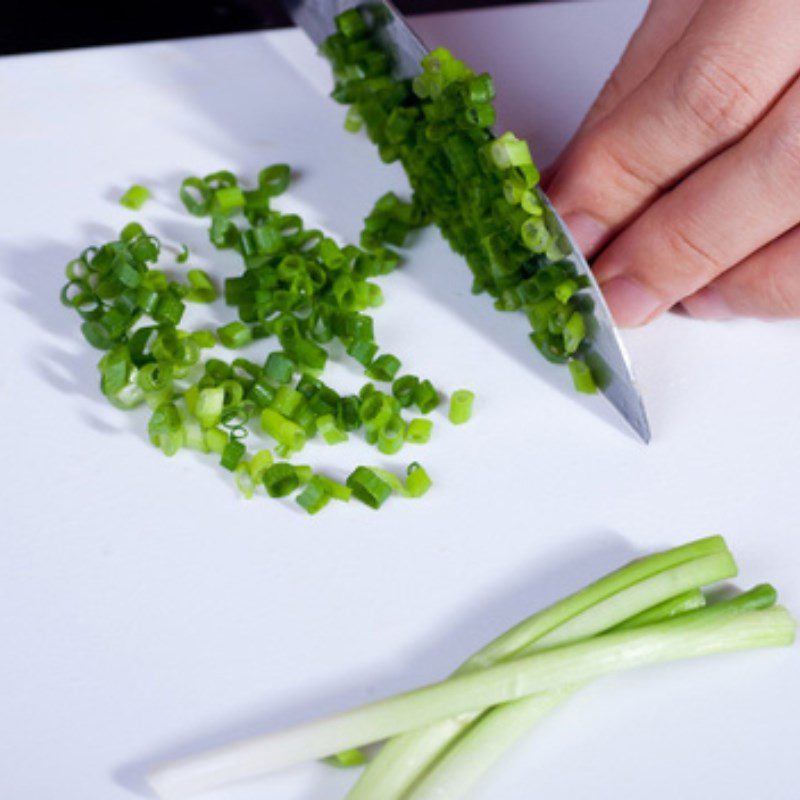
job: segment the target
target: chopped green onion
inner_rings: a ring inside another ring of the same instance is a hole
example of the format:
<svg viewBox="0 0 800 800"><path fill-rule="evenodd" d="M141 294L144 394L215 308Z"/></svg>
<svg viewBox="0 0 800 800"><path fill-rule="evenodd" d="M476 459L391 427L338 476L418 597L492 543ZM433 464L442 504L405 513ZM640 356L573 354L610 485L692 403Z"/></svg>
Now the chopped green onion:
<svg viewBox="0 0 800 800"><path fill-rule="evenodd" d="M256 483L263 483L263 473L274 463L274 460L271 451L264 449L255 454L249 461L249 470L253 480Z"/></svg>
<svg viewBox="0 0 800 800"><path fill-rule="evenodd" d="M284 164L275 164L264 169L259 173L258 180L259 186L270 196L276 196L283 193L289 185L291 175L291 171L288 165Z"/></svg>
<svg viewBox="0 0 800 800"><path fill-rule="evenodd" d="M514 166L532 165L532 161L527 143L523 140L518 140L512 132L507 132L493 142L490 148L490 154L495 164L498 168L504 170Z"/></svg>
<svg viewBox="0 0 800 800"><path fill-rule="evenodd" d="M216 189L213 194L213 204L215 212L228 216L245 207L245 198L241 189L237 186L226 186L221 188Z"/></svg>
<svg viewBox="0 0 800 800"><path fill-rule="evenodd" d="M400 360L390 354L384 354L374 359L366 371L367 376L375 380L386 382L391 382L400 368L401 364Z"/></svg>
<svg viewBox="0 0 800 800"><path fill-rule="evenodd" d="M586 328L583 316L579 311L575 311L569 318L563 330L564 348L566 352L571 354L576 352L586 336Z"/></svg>
<svg viewBox="0 0 800 800"><path fill-rule="evenodd" d="M598 390L590 368L584 361L576 358L570 361L569 368L573 381L573 383L577 391L588 394L594 394Z"/></svg>
<svg viewBox="0 0 800 800"><path fill-rule="evenodd" d="M293 451L298 451L305 445L306 435L300 426L270 408L266 408L261 413L260 421L263 430L280 444Z"/></svg>
<svg viewBox="0 0 800 800"><path fill-rule="evenodd" d="M553 293L557 300L562 303L567 304L574 294L580 287L579 283L574 278L568 278L556 286Z"/></svg>
<svg viewBox="0 0 800 800"><path fill-rule="evenodd" d="M252 400L260 409L270 405L274 399L276 391L272 384L263 376L255 380L249 388L248 399Z"/></svg>
<svg viewBox="0 0 800 800"><path fill-rule="evenodd" d="M355 107L350 107L347 112L344 124L344 128L349 132L354 133L360 131L363 126L363 120L359 112Z"/></svg>
<svg viewBox="0 0 800 800"><path fill-rule="evenodd" d="M237 466L235 470L235 480L237 487L241 493L246 499L250 499L254 496L256 484L252 475L249 464L243 460Z"/></svg>
<svg viewBox="0 0 800 800"><path fill-rule="evenodd" d="M439 226L452 248L464 257L474 276L474 292L489 291L500 310L520 309L528 313L538 306L537 316L545 323L545 331L535 327L532 342L553 363L567 363L586 338L579 316L568 323L571 313L589 313L576 293L585 284L576 277L573 263L564 259L572 250L555 215L543 204L538 188L539 176L527 143L508 131L494 140L490 128L495 121L494 90L489 75L476 75L461 61L441 47L421 60L422 71L411 82L393 76L392 63L381 37L375 34L381 23L351 8L344 19L358 32L356 41L350 41L341 29L324 41L319 50L331 63L336 84L331 97L349 106L345 127L354 131L364 126L384 162L400 161L414 190L413 203L405 204L390 192L380 198L366 219L360 242L365 250L376 252L387 243L402 247L409 231L431 220ZM563 310L542 302L557 298ZM558 323L556 331L548 331L550 321Z"/></svg>
<svg viewBox="0 0 800 800"><path fill-rule="evenodd" d="M405 488L409 496L413 498L418 498L423 496L430 489L432 482L429 476L423 467L415 461L408 468Z"/></svg>
<svg viewBox="0 0 800 800"><path fill-rule="evenodd" d="M368 33L367 25L359 9L354 8L336 15L336 24L338 31L348 39L356 39L362 37Z"/></svg>
<svg viewBox="0 0 800 800"><path fill-rule="evenodd" d="M413 404L416 390L420 383L419 378L412 375L407 375L396 379L392 385L392 392L395 397L403 408L407 408Z"/></svg>
<svg viewBox="0 0 800 800"><path fill-rule="evenodd" d="M214 383L220 383L231 376L231 368L229 364L221 359L211 358L205 363L205 374Z"/></svg>
<svg viewBox="0 0 800 800"><path fill-rule="evenodd" d="M287 458L291 456L295 453L295 449L287 445L283 444L278 444L275 448L275 453L278 457L283 459Z"/></svg>
<svg viewBox="0 0 800 800"><path fill-rule="evenodd" d="M216 345L217 341L215 334L211 331L207 330L199 330L192 333L191 337L197 344L201 348L205 349L214 347Z"/></svg>
<svg viewBox="0 0 800 800"><path fill-rule="evenodd" d="M472 412L472 408L475 396L473 392L465 389L459 389L454 392L451 397L448 417L451 423L456 424L462 424L466 422L471 418Z"/></svg>
<svg viewBox="0 0 800 800"><path fill-rule="evenodd" d="M282 385L277 391L271 405L274 410L286 418L293 419L301 406L305 404L305 397L299 392L286 385Z"/></svg>
<svg viewBox="0 0 800 800"><path fill-rule="evenodd" d="M185 418L183 420L184 441L185 447L203 453L208 453L209 449L206 443L205 431L196 420Z"/></svg>
<svg viewBox="0 0 800 800"><path fill-rule="evenodd" d="M402 480L394 473L388 470L377 468L372 468L372 471L391 488L393 492L402 496L407 496L406 486Z"/></svg>
<svg viewBox="0 0 800 800"><path fill-rule="evenodd" d="M203 180L210 188L215 189L230 187L236 187L238 184L238 180L234 174L227 170L221 170L205 176Z"/></svg>
<svg viewBox="0 0 800 800"><path fill-rule="evenodd" d="M285 384L291 381L295 368L295 362L282 352L273 352L267 358L264 369L265 377L278 383Z"/></svg>
<svg viewBox="0 0 800 800"><path fill-rule="evenodd" d="M190 284L190 288L186 295L186 299L191 302L202 303L210 303L216 300L218 293L213 283L207 273L199 269L192 269L188 271L187 276Z"/></svg>
<svg viewBox="0 0 800 800"><path fill-rule="evenodd" d="M221 419L224 405L224 389L220 387L208 387L200 390L197 396L194 412L194 415L203 427L207 428L211 428L217 425Z"/></svg>
<svg viewBox="0 0 800 800"><path fill-rule="evenodd" d="M205 442L208 450L221 456L229 440L228 434L220 428L214 427L205 430L204 434Z"/></svg>
<svg viewBox="0 0 800 800"><path fill-rule="evenodd" d="M140 210L144 204L151 196L150 191L142 185L134 184L124 193L120 199L120 204L129 209L134 210Z"/></svg>
<svg viewBox="0 0 800 800"><path fill-rule="evenodd" d="M331 498L339 501L348 502L352 494L352 490L347 486L321 475L315 475L315 479L320 483Z"/></svg>
<svg viewBox="0 0 800 800"><path fill-rule="evenodd" d="M225 280L225 300L238 311L238 319L213 330L180 330L187 302L212 303L219 295L210 276L201 269L188 269L186 284L178 283L156 265L162 244L136 221L124 226L118 241L87 249L66 265L67 283L61 291L61 302L80 313L84 338L105 353L100 363L102 391L116 407L132 408L145 402L153 411L149 426L150 440L170 456L182 447L219 455L221 465L233 473L237 487L248 498L274 464L269 450L248 459L244 442L252 415L258 411L262 429L276 441L275 454L287 459L318 433L329 445L346 441L349 433L364 426L366 440L388 455L398 451L406 439L422 443L430 436L430 423L419 419L407 425L400 412L414 403L427 411L439 402L431 383L409 375L395 379L402 362L392 354L379 355L372 318L365 311L382 303L382 289L370 279L392 272L400 263L399 254L385 245L403 246L409 232L427 223L431 216L414 198L408 203L389 191L377 201L364 223L365 247L342 246L316 229L305 229L301 217L271 209L270 199L286 190L292 173L286 164L275 164L259 172L258 189L242 190L234 173L224 170L182 181L180 199L192 215L209 217L209 236L214 247L234 250L244 259L244 273ZM317 378L329 359L326 345L336 338L373 379L393 384L391 393L379 391L369 383L357 395L341 396ZM263 366L239 357L230 364L218 358L204 358L202 350L220 345L237 350L254 340L275 336L283 350L270 354ZM385 480L366 469L350 477L360 499L376 508L384 501ZM396 144L412 129L415 114L396 113L388 128ZM320 476L314 487L339 500L349 499L352 489ZM389 61L365 49L364 70L386 70ZM302 485L313 478L310 467L295 467L294 477ZM180 264L188 262L189 248L183 243L173 257ZM363 119L369 130L376 121L368 114ZM290 386L295 372L302 373L295 389ZM356 50L369 44L358 39Z"/></svg>
<svg viewBox="0 0 800 800"><path fill-rule="evenodd" d="M318 513L329 502L330 497L323 482L318 480L317 476L313 476L309 481L301 493L297 496L296 501L302 508L312 515Z"/></svg>
<svg viewBox="0 0 800 800"><path fill-rule="evenodd" d="M168 456L174 455L184 444L183 426L179 410L175 404L170 402L163 402L155 408L148 424L148 432L151 442L158 447Z"/></svg>
<svg viewBox="0 0 800 800"><path fill-rule="evenodd" d="M220 464L226 469L230 471L235 471L246 454L246 447L242 442L235 438L231 438L226 445L221 455Z"/></svg>
<svg viewBox="0 0 800 800"><path fill-rule="evenodd" d="M306 465L299 465L294 467L299 481L300 485L305 485L312 479L313 475L313 471L311 467Z"/></svg>
<svg viewBox="0 0 800 800"><path fill-rule="evenodd" d="M142 366L136 375L136 381L138 385L143 391L148 392L160 391L171 385L173 372L173 367L168 363L156 362L152 362ZM115 387L109 387L113 392Z"/></svg>
<svg viewBox="0 0 800 800"><path fill-rule="evenodd" d="M170 292L165 292L159 296L158 302L152 314L154 320L161 323L174 326L180 323L185 307L178 297Z"/></svg>
<svg viewBox="0 0 800 800"><path fill-rule="evenodd" d="M374 391L366 396L362 401L359 408L359 415L362 422L368 429L376 431L382 428L390 421L394 414L394 410L392 406L391 398L387 395L381 392Z"/></svg>
<svg viewBox="0 0 800 800"><path fill-rule="evenodd" d="M426 379L420 382L414 392L414 401L421 413L426 414L431 412L439 405L440 399L438 393L433 386L430 381Z"/></svg>
<svg viewBox="0 0 800 800"><path fill-rule="evenodd" d="M328 445L333 445L348 441L348 435L337 426L336 421L333 415L328 414L321 416L316 419L316 428Z"/></svg>
<svg viewBox="0 0 800 800"><path fill-rule="evenodd" d="M211 189L205 182L195 177L191 177L184 180L181 186L180 193L181 200L188 211L195 216L204 216L208 214L213 194Z"/></svg>
<svg viewBox="0 0 800 800"><path fill-rule="evenodd" d="M348 354L365 367L369 367L378 351L378 345L372 341L356 340L347 349Z"/></svg>
<svg viewBox="0 0 800 800"><path fill-rule="evenodd" d="M397 453L403 446L405 439L405 424L399 415L395 414L382 426L376 429L378 433L377 446L379 451L385 454L390 455Z"/></svg>
<svg viewBox="0 0 800 800"><path fill-rule="evenodd" d="M374 509L379 509L392 493L391 486L379 477L374 470L361 466L356 468L347 479L347 485L358 500Z"/></svg>
<svg viewBox="0 0 800 800"><path fill-rule="evenodd" d="M217 337L222 345L230 349L238 349L248 344L252 341L252 332L250 328L242 322L235 321L216 329Z"/></svg>
<svg viewBox="0 0 800 800"><path fill-rule="evenodd" d="M136 222L131 222L124 226L120 233L120 241L124 242L128 242L135 239L140 236L146 235L143 226Z"/></svg>
<svg viewBox="0 0 800 800"><path fill-rule="evenodd" d="M277 498L287 496L296 490L300 486L300 481L296 469L291 465L284 462L279 462L272 465L265 470L262 477L262 481L270 497Z"/></svg>
<svg viewBox="0 0 800 800"><path fill-rule="evenodd" d="M429 419L415 418L408 423L406 431L406 441L412 444L424 444L428 442L430 438L433 426L433 422Z"/></svg>

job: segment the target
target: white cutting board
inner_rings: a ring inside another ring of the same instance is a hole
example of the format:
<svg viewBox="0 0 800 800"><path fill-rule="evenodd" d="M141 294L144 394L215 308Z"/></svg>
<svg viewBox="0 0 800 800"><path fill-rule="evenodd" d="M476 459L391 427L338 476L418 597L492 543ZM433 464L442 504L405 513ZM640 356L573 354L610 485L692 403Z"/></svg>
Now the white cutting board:
<svg viewBox="0 0 800 800"><path fill-rule="evenodd" d="M176 183L185 174L229 167L248 176L270 161L290 161L301 175L284 205L352 241L371 204L384 190L405 187L399 170L382 166L367 142L342 131L343 110L327 99L328 73L300 32L280 31L0 60L0 304L0 427L3 447L0 514L0 797L9 800L121 800L140 793L142 769L152 761L368 701L439 678L487 639L534 610L634 556L716 531L726 534L742 565L741 585L772 579L791 609L800 614L800 499L797 458L800 447L800 324L706 324L673 315L626 336L649 409L655 438L648 448L634 440L600 401L576 399L564 374L543 364L526 341L524 319L496 313L487 298L470 296L468 271L431 231L424 233L407 267L384 281L387 304L376 313L378 337L409 366L449 390L465 385L478 393L474 421L458 430L438 415L432 444L385 460L358 442L334 451L311 446L307 459L341 477L356 463L424 461L437 486L423 502L392 500L379 514L353 503L308 519L290 503L241 500L220 470L192 453L167 460L144 441L144 416L109 409L96 389L96 355L80 340L75 319L57 301L64 262L88 243L106 238L132 216L115 204L121 190L135 180L147 182L158 196L141 215L160 235L208 254L202 227L176 209ZM800 729L800 647L653 669L600 682L543 723L474 796L480 800L547 798L797 800ZM641 15L643 3L596 2L434 16L415 23L430 45L443 43L497 77L502 123L532 138L539 161L547 162L573 130ZM354 775L315 764L212 795L217 800L327 800L341 797ZM219 258L207 268L219 274L235 269L234 261ZM355 373L342 367L333 377L355 383Z"/></svg>

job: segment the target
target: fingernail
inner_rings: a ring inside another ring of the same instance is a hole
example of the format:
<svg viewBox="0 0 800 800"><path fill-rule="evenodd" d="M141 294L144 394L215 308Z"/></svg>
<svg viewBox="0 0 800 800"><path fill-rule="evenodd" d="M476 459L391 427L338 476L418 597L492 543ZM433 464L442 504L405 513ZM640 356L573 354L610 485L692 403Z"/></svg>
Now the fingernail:
<svg viewBox="0 0 800 800"><path fill-rule="evenodd" d="M618 276L601 285L602 292L616 323L623 327L636 327L644 324L652 318L663 308L664 304L660 297L634 279L622 276Z"/></svg>
<svg viewBox="0 0 800 800"><path fill-rule="evenodd" d="M590 256L594 254L607 234L606 228L593 217L583 212L575 212L564 215L563 220L573 238L585 255Z"/></svg>
<svg viewBox="0 0 800 800"><path fill-rule="evenodd" d="M711 320L724 320L731 319L734 315L730 307L721 294L716 288L708 287L681 301L682 305L690 316L700 319Z"/></svg>

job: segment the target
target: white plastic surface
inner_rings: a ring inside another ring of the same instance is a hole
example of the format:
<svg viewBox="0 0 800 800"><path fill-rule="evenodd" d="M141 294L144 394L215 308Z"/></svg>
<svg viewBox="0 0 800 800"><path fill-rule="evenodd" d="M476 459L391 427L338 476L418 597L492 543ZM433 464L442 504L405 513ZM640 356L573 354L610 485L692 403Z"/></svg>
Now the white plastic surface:
<svg viewBox="0 0 800 800"><path fill-rule="evenodd" d="M0 426L3 444L0 516L0 797L9 800L122 800L142 794L142 770L153 761L364 702L441 677L490 637L527 614L634 556L713 532L725 533L742 566L741 586L773 580L788 606L800 614L799 324L705 324L673 315L627 336L655 433L650 448L637 443L601 401L576 399L564 374L542 364L526 340L524 320L495 312L486 298L470 296L468 271L429 230L413 249L409 265L383 281L387 302L375 315L379 340L445 389L469 387L478 393L473 422L455 429L438 412L432 444L386 460L357 442L336 450L311 447L303 458L341 478L356 463L423 461L437 486L422 502L393 500L378 514L352 502L309 519L290 503L241 500L219 468L190 453L168 460L144 441L145 417L108 408L96 388L95 354L79 337L76 319L57 303L64 262L87 244L107 238L132 216L115 202L130 182L144 181L157 195L140 216L160 235L204 255L193 262L221 275L237 269L233 259L210 259L203 227L177 210L178 178L226 167L248 176L274 160L291 162L301 173L286 203L345 240L353 240L370 205L385 189L405 187L399 169L382 166L367 142L342 131L343 110L327 99L328 73L299 32L289 31L5 59L0 62L0 146L3 190L0 196ZM800 648L646 670L596 684L546 721L475 794L476 800L664 799L797 800L800 729ZM502 123L533 139L538 160L548 162L576 125L642 13L642 2L596 3L528 7L422 18L416 24L430 45L442 43L496 76ZM333 800L342 796L353 774L311 765L212 795L217 800ZM355 371L342 367L332 373L338 385L357 383Z"/></svg>

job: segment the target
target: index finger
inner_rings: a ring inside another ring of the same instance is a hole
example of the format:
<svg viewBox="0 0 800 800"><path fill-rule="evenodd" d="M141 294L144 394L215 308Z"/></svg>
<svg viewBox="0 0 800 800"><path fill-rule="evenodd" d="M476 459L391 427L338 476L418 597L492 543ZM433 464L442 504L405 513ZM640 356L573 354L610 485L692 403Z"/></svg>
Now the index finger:
<svg viewBox="0 0 800 800"><path fill-rule="evenodd" d="M645 15L629 42L618 63L595 100L576 133L577 138L609 114L639 86L651 73L665 54L686 30L703 0L651 0Z"/></svg>
<svg viewBox="0 0 800 800"><path fill-rule="evenodd" d="M555 161L543 171L542 180L545 189L549 189L549 184L567 158L577 142L598 122L606 117L648 77L664 55L685 31L703 0L651 0L644 17L628 43L620 59L570 141Z"/></svg>
<svg viewBox="0 0 800 800"><path fill-rule="evenodd" d="M697 12L683 38L663 57L648 79L577 141L548 188L549 195L587 254L592 255L671 185L748 132L789 85L799 66L800 16L796 0L772 0L768 15L745 0L708 0Z"/></svg>

